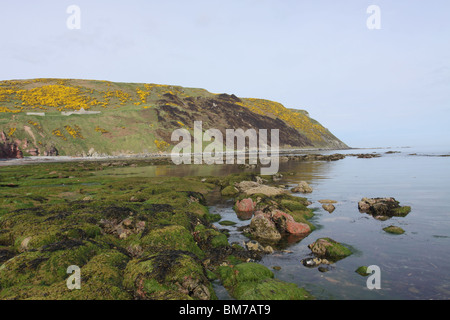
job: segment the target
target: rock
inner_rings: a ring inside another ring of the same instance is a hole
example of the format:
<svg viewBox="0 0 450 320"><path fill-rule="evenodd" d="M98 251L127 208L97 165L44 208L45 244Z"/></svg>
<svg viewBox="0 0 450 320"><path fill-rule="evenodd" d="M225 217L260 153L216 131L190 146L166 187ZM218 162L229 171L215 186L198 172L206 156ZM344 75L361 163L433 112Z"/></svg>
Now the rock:
<svg viewBox="0 0 450 320"><path fill-rule="evenodd" d="M246 198L239 201L240 200L238 200L235 205L235 211L243 213L253 213L256 209L256 203L250 198Z"/></svg>
<svg viewBox="0 0 450 320"><path fill-rule="evenodd" d="M258 242L255 240L251 240L244 244L246 245L247 250L256 251L264 251L264 247Z"/></svg>
<svg viewBox="0 0 450 320"><path fill-rule="evenodd" d="M286 213L279 210L275 210L272 214L272 219L275 223L279 232L283 233L296 234L308 234L311 230L308 224L296 222L292 216Z"/></svg>
<svg viewBox="0 0 450 320"><path fill-rule="evenodd" d="M306 181L301 181L297 186L291 189L291 192L296 193L300 192L303 193L311 193L313 190L308 184Z"/></svg>
<svg viewBox="0 0 450 320"><path fill-rule="evenodd" d="M406 206L400 206L398 201L391 197L385 198L362 198L362 200L358 202L358 208L361 213L368 213L374 216L374 217L379 216L385 216L389 217L396 216L403 217L407 215L410 211L412 207Z"/></svg>
<svg viewBox="0 0 450 320"><path fill-rule="evenodd" d="M366 266L361 266L354 271L362 276L368 276L370 273L367 272L368 267Z"/></svg>
<svg viewBox="0 0 450 320"><path fill-rule="evenodd" d="M371 153L373 154L356 154L357 158L372 158L379 157L382 155L375 153Z"/></svg>
<svg viewBox="0 0 450 320"><path fill-rule="evenodd" d="M304 266L309 267L315 267L321 264L321 259L319 258L306 258L301 261Z"/></svg>
<svg viewBox="0 0 450 320"><path fill-rule="evenodd" d="M39 156L40 153L38 148L31 148L25 151L31 156Z"/></svg>
<svg viewBox="0 0 450 320"><path fill-rule="evenodd" d="M251 221L250 226L251 233L254 237L263 239L271 241L277 241L281 239L281 234L277 229L275 223L271 220L269 216L265 214L258 214L253 217Z"/></svg>
<svg viewBox="0 0 450 320"><path fill-rule="evenodd" d="M220 225L225 226L231 226L236 225L236 222L228 220L223 220L219 222Z"/></svg>
<svg viewBox="0 0 450 320"><path fill-rule="evenodd" d="M276 174L275 173L272 177L272 180L275 182L282 180L283 175L279 173Z"/></svg>
<svg viewBox="0 0 450 320"><path fill-rule="evenodd" d="M27 237L21 242L19 250L21 252L27 251L28 249L28 245L32 238L33 237Z"/></svg>
<svg viewBox="0 0 450 320"><path fill-rule="evenodd" d="M277 271L281 270L282 269L281 266L274 266L271 268Z"/></svg>
<svg viewBox="0 0 450 320"><path fill-rule="evenodd" d="M324 199L322 200L318 200L319 203L324 204L328 204L337 203L337 202L336 200Z"/></svg>
<svg viewBox="0 0 450 320"><path fill-rule="evenodd" d="M274 249L269 245L268 245L264 247L264 251L265 253L270 254L274 252Z"/></svg>
<svg viewBox="0 0 450 320"><path fill-rule="evenodd" d="M20 146L16 143L11 141L10 142L8 137L2 130L0 133L0 159L17 158L23 158L23 154L19 147Z"/></svg>
<svg viewBox="0 0 450 320"><path fill-rule="evenodd" d="M268 186L264 185L258 185L258 186L247 189L243 192L247 195L260 194L262 194L269 197L279 195L285 193L285 190L281 188Z"/></svg>
<svg viewBox="0 0 450 320"><path fill-rule="evenodd" d="M307 291L294 284L284 282L274 278L273 272L263 265L252 262L247 263L242 263L232 266L220 266L218 269L218 274L221 281L232 297L238 300L304 300L313 298Z"/></svg>
<svg viewBox="0 0 450 320"><path fill-rule="evenodd" d="M270 254L274 252L273 248L269 245L265 246L265 247L255 240L251 240L244 244L249 251L263 252L267 254Z"/></svg>
<svg viewBox="0 0 450 320"><path fill-rule="evenodd" d="M405 232L402 228L395 226L392 225L384 228L383 229L384 231L388 233L395 234L403 234Z"/></svg>
<svg viewBox="0 0 450 320"><path fill-rule="evenodd" d="M253 181L242 181L240 182L235 184L235 186L240 192L244 192L249 189L259 187L261 184L257 182Z"/></svg>
<svg viewBox="0 0 450 320"><path fill-rule="evenodd" d="M352 254L352 252L348 248L332 239L328 238L319 238L313 243L307 246L317 257L324 258L334 262L342 259Z"/></svg>
<svg viewBox="0 0 450 320"><path fill-rule="evenodd" d="M335 210L335 206L332 204L324 204L323 203L322 208L330 213L331 213Z"/></svg>

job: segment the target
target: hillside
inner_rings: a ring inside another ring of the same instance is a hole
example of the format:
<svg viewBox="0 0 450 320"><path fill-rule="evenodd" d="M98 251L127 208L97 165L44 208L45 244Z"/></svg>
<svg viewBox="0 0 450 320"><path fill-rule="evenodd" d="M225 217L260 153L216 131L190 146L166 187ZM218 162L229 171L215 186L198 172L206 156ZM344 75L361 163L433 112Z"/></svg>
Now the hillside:
<svg viewBox="0 0 450 320"><path fill-rule="evenodd" d="M172 145L176 143L170 141L171 133L178 128L186 128L192 132L194 121L203 121L203 129L216 128L224 133L226 129L280 129L280 147L285 148L320 148L341 149L349 148L319 123L309 117L306 111L286 108L279 103L262 99L248 98L239 98L234 95L211 93L203 89L189 88L168 85L133 83L123 83L89 80L55 79L34 79L0 81L0 158L34 155L61 155L76 156L137 154L170 151Z"/></svg>

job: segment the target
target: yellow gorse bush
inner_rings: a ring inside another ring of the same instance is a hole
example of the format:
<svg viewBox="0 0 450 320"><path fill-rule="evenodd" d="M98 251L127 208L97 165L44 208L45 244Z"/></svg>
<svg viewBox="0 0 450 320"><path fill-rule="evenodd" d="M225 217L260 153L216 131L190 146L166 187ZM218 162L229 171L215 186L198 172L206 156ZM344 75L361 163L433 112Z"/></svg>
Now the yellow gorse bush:
<svg viewBox="0 0 450 320"><path fill-rule="evenodd" d="M52 135L56 135L54 136L61 138L66 141L67 139L58 127L56 130L55 128L52 132Z"/></svg>
<svg viewBox="0 0 450 320"><path fill-rule="evenodd" d="M282 104L268 100L251 98L242 99L243 102L237 102L238 105L248 108L253 112L263 115L270 114L285 121L285 122L307 135L310 140L318 140L322 139L322 134L326 133L326 129L320 125L312 122L310 118L303 114L292 111L283 106Z"/></svg>
<svg viewBox="0 0 450 320"><path fill-rule="evenodd" d="M46 85L27 90L20 90L16 92L22 101L22 105L27 106L47 106L56 108L61 111L65 109L79 110L80 108L89 109L90 107L88 104L89 98L80 94L81 93L79 88L60 85Z"/></svg>
<svg viewBox="0 0 450 320"><path fill-rule="evenodd" d="M74 138L77 138L84 139L84 138L81 133L81 128L76 125L75 124L73 129L70 125L63 126L69 134Z"/></svg>
<svg viewBox="0 0 450 320"><path fill-rule="evenodd" d="M164 141L160 141L155 139L154 142L158 150L163 151L167 150L170 145L170 144Z"/></svg>

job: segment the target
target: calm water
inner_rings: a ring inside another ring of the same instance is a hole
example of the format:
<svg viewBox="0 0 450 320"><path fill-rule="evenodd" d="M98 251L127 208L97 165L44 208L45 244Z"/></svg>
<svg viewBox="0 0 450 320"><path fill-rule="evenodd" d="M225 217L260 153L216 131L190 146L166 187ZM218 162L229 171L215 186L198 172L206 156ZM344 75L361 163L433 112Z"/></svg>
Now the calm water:
<svg viewBox="0 0 450 320"><path fill-rule="evenodd" d="M362 159L349 156L342 160L330 162L318 161L281 163L280 171L294 172L279 182L291 187L303 180L307 181L315 190L306 197L313 202L310 208L317 208L315 217L310 221L319 228L304 239L285 248L290 252L278 251L262 259L261 263L269 267L280 266L282 270L274 271L276 278L295 283L308 290L319 299L450 299L450 277L447 271L450 264L450 157L438 157L450 154L450 149L431 150L407 148L387 149L342 151L342 153L369 153L376 152L382 154L380 158ZM323 273L316 268L305 268L300 261L311 253L306 246L321 237L329 237L353 247L354 254L332 265L331 271ZM363 197L388 197L395 197L403 205L412 206L412 212L405 217L395 217L385 221L380 221L358 211L357 203ZM150 176L165 175L222 175L237 171L234 166L193 166L163 166L143 168L121 168L116 170L122 174L134 174ZM368 290L365 278L354 272L361 265L378 265L381 270L381 289ZM212 212L221 214L224 220L232 220L243 226L250 222L238 220L232 209L232 202L211 207ZM321 209L320 199L332 199L338 201L335 211L331 214ZM381 230L388 225L398 225L406 231L401 235L392 235ZM225 227L231 231L230 241L242 242L247 239L232 227ZM228 298L224 291L218 290L220 298ZM400 153L385 154L386 151L400 151Z"/></svg>

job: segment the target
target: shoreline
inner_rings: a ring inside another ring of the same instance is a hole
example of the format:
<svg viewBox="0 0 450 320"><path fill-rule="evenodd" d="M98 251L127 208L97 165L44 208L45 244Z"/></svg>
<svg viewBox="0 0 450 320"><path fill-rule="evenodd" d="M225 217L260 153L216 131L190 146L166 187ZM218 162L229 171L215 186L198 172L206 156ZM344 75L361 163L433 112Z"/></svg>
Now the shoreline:
<svg viewBox="0 0 450 320"><path fill-rule="evenodd" d="M99 156L95 157L91 156L87 157L67 156L29 156L22 158L14 158L0 159L0 166L46 163L52 162L56 163L60 162L95 161L122 160L168 160L172 156L168 153L148 153L146 154L114 155ZM291 154L297 154L301 155L305 153L319 151L331 151L352 150L375 149L377 148L349 148L342 149L322 148L294 149L283 149L278 152L280 156ZM245 154L247 158L251 153L246 151ZM197 154L191 152L190 156L193 157ZM242 153L232 152L237 155ZM224 156L228 153L224 152L222 153Z"/></svg>

